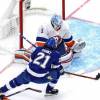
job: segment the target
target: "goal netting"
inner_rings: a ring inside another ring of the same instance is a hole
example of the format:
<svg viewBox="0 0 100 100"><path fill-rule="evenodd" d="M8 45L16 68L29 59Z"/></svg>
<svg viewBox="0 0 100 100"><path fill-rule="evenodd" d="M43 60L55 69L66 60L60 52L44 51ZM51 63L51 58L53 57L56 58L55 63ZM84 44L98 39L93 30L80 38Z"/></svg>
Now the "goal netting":
<svg viewBox="0 0 100 100"><path fill-rule="evenodd" d="M1 10L0 23L0 61L2 58L2 61L8 59L7 64L11 63L15 58L15 54L16 50L20 49L24 47L24 48L28 48L32 45L27 42L27 41L22 38L22 36L24 36L34 44L35 43L36 35L38 28L41 24L43 24L48 21L49 21L49 19L53 14L57 13L61 15L62 15L62 1L64 0L58 0L56 3L56 0L22 0L3 0L1 4L0 3L0 7L1 5L3 10L3 13ZM2 6L3 5L5 5L5 7ZM52 5L49 4L51 3ZM3 64L5 67L4 63ZM3 67L0 69L1 70ZM5 3L6 1L6 5ZM41 19L42 17L42 21Z"/></svg>

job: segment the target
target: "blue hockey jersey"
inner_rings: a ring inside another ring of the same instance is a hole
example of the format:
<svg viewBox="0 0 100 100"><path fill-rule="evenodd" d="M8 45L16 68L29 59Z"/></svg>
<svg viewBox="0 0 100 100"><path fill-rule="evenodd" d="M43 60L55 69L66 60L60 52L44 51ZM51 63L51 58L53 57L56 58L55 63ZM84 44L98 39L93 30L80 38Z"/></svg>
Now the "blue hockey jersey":
<svg viewBox="0 0 100 100"><path fill-rule="evenodd" d="M37 47L35 51L31 54L31 59L33 60L29 63L29 67L27 69L30 74L37 77L43 77L44 76L50 71L54 68L57 68L62 67L59 61L60 56L59 52L58 52L54 50L47 49L42 47Z"/></svg>

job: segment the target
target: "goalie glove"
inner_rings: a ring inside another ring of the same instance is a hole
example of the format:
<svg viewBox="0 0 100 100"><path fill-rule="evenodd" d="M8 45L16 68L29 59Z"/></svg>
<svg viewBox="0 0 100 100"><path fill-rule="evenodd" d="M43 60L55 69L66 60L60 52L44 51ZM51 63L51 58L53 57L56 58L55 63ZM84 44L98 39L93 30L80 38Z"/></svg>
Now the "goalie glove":
<svg viewBox="0 0 100 100"><path fill-rule="evenodd" d="M79 40L76 40L74 45L73 45L71 49L74 50L72 51L78 53L82 51L83 47L84 49L86 45L86 42L81 39L77 39Z"/></svg>

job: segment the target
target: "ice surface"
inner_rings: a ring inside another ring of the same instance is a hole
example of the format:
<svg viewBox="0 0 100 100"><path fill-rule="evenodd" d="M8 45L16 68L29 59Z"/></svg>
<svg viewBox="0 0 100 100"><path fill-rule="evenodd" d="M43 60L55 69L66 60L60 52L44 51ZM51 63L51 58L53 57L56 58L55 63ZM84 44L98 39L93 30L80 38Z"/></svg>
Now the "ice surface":
<svg viewBox="0 0 100 100"><path fill-rule="evenodd" d="M38 93L30 90L27 90L21 93L15 95L9 98L12 100L24 100L22 99L27 100L53 100L51 99L56 100L81 100L79 99L84 100L84 99L87 100L100 100L100 96L99 95L100 91L99 87L100 89L100 80L96 81L98 80L94 80L83 78L77 77L69 75L65 75L61 77L56 86L59 90L59 94L54 96L50 96L46 97L44 96L45 92L46 84L41 84L41 85L33 83L31 83L27 85L23 85L14 89L13 89L5 94L8 95L15 92L19 90L21 90L27 87L29 87L42 90L42 93ZM13 64L11 67L1 74L0 75L0 86L4 85L4 83L6 83L11 79L15 77L25 69L25 65L17 64ZM95 75L96 75L98 71L95 72L87 74L86 75L91 77L95 77Z"/></svg>
<svg viewBox="0 0 100 100"><path fill-rule="evenodd" d="M26 86L22 86L8 92L7 94L9 94L18 90L20 90L24 88L29 86L33 88L39 89L43 91L43 93L38 93L28 90L24 92L11 97L9 98L12 100L53 100L51 99L58 100L100 100L100 80L96 81L88 79L65 75L61 77L56 87L57 88L60 90L59 94L56 96L48 97L44 97L45 87L46 89L46 84L38 85L39 84L30 83L30 84ZM97 24L84 21L76 19L69 19L68 22L70 27L70 31L74 33L74 35L73 33L75 39L80 37L86 41L86 48L84 49L82 54L80 58L76 59L74 59L71 66L67 69L65 70L69 71L74 72L82 70L85 70L86 72L90 72L100 68L100 45L99 47L100 41L100 33L99 35L100 30L100 26ZM42 19L42 16L34 16L36 17L31 17L29 18L33 20L32 21L25 22L25 33L29 40L34 41L35 41L36 34L38 26L48 20L43 17ZM26 68L25 65L21 64L12 64L9 68L4 71L5 72L0 73L0 86L4 85L6 83L10 80L15 77L20 73ZM78 15L80 19L84 19L91 20L95 22L100 21L97 19L100 19L99 13L95 11L95 14L90 13L95 10L92 9L97 8L93 6L95 6L95 3L93 3L91 7L91 5L86 6L86 8L93 8L89 11L84 8L85 11L81 10L77 13L77 16L75 15L74 17L78 17ZM0 69L1 71L4 67L2 66L6 66L10 61L12 57L12 55L8 56L10 57L6 56L9 54L7 54L4 56L0 55ZM99 71L98 69L96 72L85 74L92 77L96 77L95 76ZM2 46L8 45L7 46L11 45L11 41L9 44L10 45L5 44L8 42L4 42L6 43ZM26 44L28 48L29 43L28 45L25 41L25 46ZM90 17L93 15L96 15L96 17ZM2 40L1 44L4 43ZM92 1L91 3L94 1L92 0L90 1ZM37 19L34 18L37 17ZM31 34L33 35L28 35ZM96 1L98 0L94 0ZM7 4L6 2L5 4ZM72 4L74 4L73 2ZM93 14L91 15L89 14ZM26 20L27 21L27 17ZM35 26L34 24L35 22ZM31 25L32 23L32 27ZM29 25L29 29L28 27ZM99 0L98 1L99 3ZM81 13L83 14L80 14ZM35 34L32 34L33 33ZM33 38L34 37L34 39Z"/></svg>
<svg viewBox="0 0 100 100"><path fill-rule="evenodd" d="M80 38L82 38L85 42L86 40L86 46L83 51L80 57L81 58L75 59L74 60L72 64L68 69L70 71L77 71L81 69L83 69L89 72L90 71L100 68L100 63L99 65L100 59L100 45L99 47L100 39L100 32L99 28L100 30L100 25L93 23L86 22L81 20L74 19L70 19L68 23L69 23L70 29L73 34L73 35L75 39Z"/></svg>

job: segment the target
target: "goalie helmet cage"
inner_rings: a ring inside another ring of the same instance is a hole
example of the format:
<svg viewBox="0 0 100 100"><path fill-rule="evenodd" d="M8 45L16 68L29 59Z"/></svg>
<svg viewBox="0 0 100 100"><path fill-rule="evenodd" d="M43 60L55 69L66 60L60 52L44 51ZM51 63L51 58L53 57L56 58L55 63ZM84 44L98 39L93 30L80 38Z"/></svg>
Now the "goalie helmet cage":
<svg viewBox="0 0 100 100"><path fill-rule="evenodd" d="M20 48L23 48L23 37L22 36L23 36L23 30L24 28L23 28L23 22L25 22L23 21L24 18L23 17L24 17L24 10L23 9L24 6L25 6L25 3L22 2L25 1L25 0L19 0L19 32L20 32ZM65 19L65 0L62 0L60 1L60 5L59 6L60 6L61 13L60 14L64 20ZM30 9L37 10L38 9L38 10L48 10L48 8L44 8L44 7L43 8L38 6L38 7L35 7L33 6L33 8L30 7ZM31 2L32 0L26 0L26 6L28 2ZM42 0L42 2L44 2L45 5L45 2L47 2L48 0L47 1L46 0ZM33 4L34 4L34 0L33 0ZM52 4L52 0L51 0L51 4ZM28 10L28 8L25 9ZM39 3L39 0L38 3ZM55 4L56 7L56 4ZM49 1L50 1L50 0ZM40 2L41 3L41 2ZM34 23L34 22L33 23Z"/></svg>

